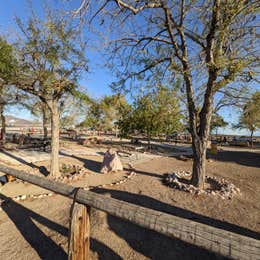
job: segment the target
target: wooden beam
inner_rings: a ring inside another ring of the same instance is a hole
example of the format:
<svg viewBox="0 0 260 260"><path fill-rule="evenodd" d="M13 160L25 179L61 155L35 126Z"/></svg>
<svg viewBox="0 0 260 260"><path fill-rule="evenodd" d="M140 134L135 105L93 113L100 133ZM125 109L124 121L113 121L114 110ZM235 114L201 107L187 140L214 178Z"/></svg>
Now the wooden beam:
<svg viewBox="0 0 260 260"><path fill-rule="evenodd" d="M75 203L73 206L71 213L71 217L69 237L68 258L70 260L89 260L90 258L90 220L88 207L86 205Z"/></svg>
<svg viewBox="0 0 260 260"><path fill-rule="evenodd" d="M238 259L260 259L260 240L255 239L210 226L190 220L139 206L102 195L89 191L84 191L83 189L78 191L76 201L79 203L93 207L112 215L129 221L147 229L153 230L170 237L179 239L186 242L206 249L227 257ZM29 174L25 172L3 166L0 166L0 172L6 173L24 181L26 181L70 198L74 198L74 192L78 189L72 186L60 183L41 177Z"/></svg>

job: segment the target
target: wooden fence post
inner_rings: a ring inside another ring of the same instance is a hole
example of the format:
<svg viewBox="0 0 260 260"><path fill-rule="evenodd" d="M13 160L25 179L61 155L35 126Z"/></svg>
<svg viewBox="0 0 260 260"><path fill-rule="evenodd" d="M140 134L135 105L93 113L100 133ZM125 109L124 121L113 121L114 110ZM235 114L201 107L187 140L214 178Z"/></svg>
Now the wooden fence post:
<svg viewBox="0 0 260 260"><path fill-rule="evenodd" d="M69 237L68 255L68 259L71 260L89 260L90 258L90 218L89 216L90 212L90 208L85 205L77 203L74 204L71 214L71 221Z"/></svg>

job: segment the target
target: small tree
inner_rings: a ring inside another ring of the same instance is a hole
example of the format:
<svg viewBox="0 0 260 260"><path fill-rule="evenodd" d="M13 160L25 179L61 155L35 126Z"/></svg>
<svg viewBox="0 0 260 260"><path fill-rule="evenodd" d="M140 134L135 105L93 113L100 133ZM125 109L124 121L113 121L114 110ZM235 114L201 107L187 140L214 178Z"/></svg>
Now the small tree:
<svg viewBox="0 0 260 260"><path fill-rule="evenodd" d="M43 138L46 139L47 139L48 135L48 130L47 130L50 120L50 112L46 104L39 99L39 98L29 94L28 96L27 94L27 99L23 99L23 101L20 101L20 104L32 114L32 115L42 119L43 134Z"/></svg>
<svg viewBox="0 0 260 260"><path fill-rule="evenodd" d="M148 141L148 145L150 146L151 137L160 134L168 134L180 129L181 125L180 120L182 116L181 116L178 102L174 94L174 90L164 87L160 86L157 90L143 95L136 98L133 107L129 107L122 110L122 116L119 122L119 127L122 133L128 134L136 130L140 132L144 132L146 134Z"/></svg>
<svg viewBox="0 0 260 260"><path fill-rule="evenodd" d="M72 95L68 93L68 94L64 95L60 101L59 105L60 111L60 123L61 127L66 128L74 127L77 126L82 118L82 114L84 114L87 105L89 104L90 100L87 94L85 94L82 89L82 92L74 91Z"/></svg>
<svg viewBox="0 0 260 260"><path fill-rule="evenodd" d="M117 127L117 123L119 119L120 115L120 111L123 107L127 106L127 102L123 96L121 95L112 95L110 96L105 96L100 100L92 100L87 108L87 110L86 117L84 121L79 124L82 126L89 127L96 130L100 131L101 130L113 130Z"/></svg>
<svg viewBox="0 0 260 260"><path fill-rule="evenodd" d="M260 91L256 91L252 96L252 99L247 102L246 103L243 108L243 110L239 118L239 120L238 124L234 126L234 128L243 129L248 129L250 132L251 147L253 147L253 136L254 132L258 129L260 129Z"/></svg>
<svg viewBox="0 0 260 260"><path fill-rule="evenodd" d="M59 176L59 162L58 158L59 152L59 101L66 92L72 93L77 87L77 82L82 72L87 69L86 64L86 60L84 52L84 45L80 40L80 33L70 19L64 19L64 15L59 12L52 12L48 11L44 20L42 20L33 13L25 25L17 18L17 22L22 34L19 44L19 67L16 71L14 84L19 88L24 90L38 97L48 108L50 112L51 124L51 147L52 151L51 166L51 176Z"/></svg>
<svg viewBox="0 0 260 260"><path fill-rule="evenodd" d="M86 118L78 125L82 127L87 127L92 129L95 130L100 131L103 127L103 115L101 107L99 102L94 100L91 100L90 104L87 108L86 114Z"/></svg>
<svg viewBox="0 0 260 260"><path fill-rule="evenodd" d="M216 135L217 133L217 129L221 127L225 127L229 124L218 114L214 114L212 115L211 126L211 131L212 133L215 129L216 131Z"/></svg>
<svg viewBox="0 0 260 260"><path fill-rule="evenodd" d="M118 125L117 124L118 121L120 116L120 110L127 106L127 102L124 96L122 95L113 95L109 96L106 96L101 99L100 104L102 110L103 116L103 125L104 129L109 130L117 130Z"/></svg>

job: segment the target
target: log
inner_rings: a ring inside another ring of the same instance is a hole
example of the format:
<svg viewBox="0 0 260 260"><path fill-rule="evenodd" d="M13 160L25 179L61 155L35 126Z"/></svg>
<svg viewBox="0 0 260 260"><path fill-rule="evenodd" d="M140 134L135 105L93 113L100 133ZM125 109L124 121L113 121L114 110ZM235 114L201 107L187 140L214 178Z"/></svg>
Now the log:
<svg viewBox="0 0 260 260"><path fill-rule="evenodd" d="M69 237L68 258L70 260L89 260L90 258L90 224L89 211L87 206L82 204L75 203L72 210L71 215L70 233Z"/></svg>
<svg viewBox="0 0 260 260"><path fill-rule="evenodd" d="M183 241L206 249L227 257L235 259L260 259L260 240L248 237L197 222L139 206L102 195L93 192L80 189L78 192L76 200L77 202L103 211L114 216L127 220L140 226ZM15 177L68 197L73 198L76 188L72 186L60 183L41 177L37 176L21 171L0 165L0 171Z"/></svg>

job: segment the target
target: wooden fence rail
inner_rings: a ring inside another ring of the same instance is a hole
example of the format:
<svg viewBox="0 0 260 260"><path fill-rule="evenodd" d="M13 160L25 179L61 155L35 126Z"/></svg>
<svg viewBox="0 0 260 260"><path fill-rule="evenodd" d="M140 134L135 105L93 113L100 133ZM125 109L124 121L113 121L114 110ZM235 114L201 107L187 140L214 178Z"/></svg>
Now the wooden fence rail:
<svg viewBox="0 0 260 260"><path fill-rule="evenodd" d="M140 226L155 231L173 238L176 238L189 243L209 250L221 255L235 259L260 259L260 240L255 239L210 226L190 220L139 206L102 195L81 189L77 191L76 201L81 204L96 208L114 216L127 220ZM72 186L60 183L41 177L29 174L23 171L16 170L5 166L0 166L0 172L2 172L13 176L19 179L23 180L67 197L74 198L74 194L77 189Z"/></svg>

